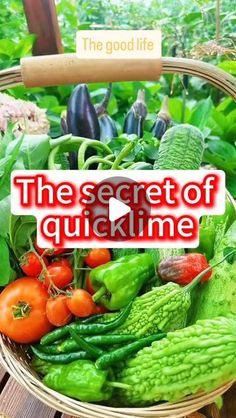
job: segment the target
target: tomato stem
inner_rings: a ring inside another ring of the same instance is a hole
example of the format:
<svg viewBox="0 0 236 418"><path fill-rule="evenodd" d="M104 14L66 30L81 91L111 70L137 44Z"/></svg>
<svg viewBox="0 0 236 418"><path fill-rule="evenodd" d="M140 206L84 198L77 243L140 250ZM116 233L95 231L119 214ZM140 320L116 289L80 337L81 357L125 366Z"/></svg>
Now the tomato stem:
<svg viewBox="0 0 236 418"><path fill-rule="evenodd" d="M28 303L23 301L19 301L16 305L12 305L12 310L13 318L16 319L20 319L29 317L31 311L31 307Z"/></svg>
<svg viewBox="0 0 236 418"><path fill-rule="evenodd" d="M82 254L82 250L75 249L73 253L74 257L73 272L74 273L73 276L74 276L73 283L76 289L77 288L82 288L83 275L83 271L82 270L84 262L84 258Z"/></svg>

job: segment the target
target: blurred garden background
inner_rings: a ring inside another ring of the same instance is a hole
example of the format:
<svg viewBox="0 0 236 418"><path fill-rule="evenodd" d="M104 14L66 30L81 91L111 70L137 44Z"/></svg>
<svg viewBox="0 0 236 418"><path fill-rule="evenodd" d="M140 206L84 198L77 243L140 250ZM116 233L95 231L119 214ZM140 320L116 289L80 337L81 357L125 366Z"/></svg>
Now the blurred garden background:
<svg viewBox="0 0 236 418"><path fill-rule="evenodd" d="M199 59L213 64L236 76L236 0L230 0L182 0L178 1L168 0L138 0L134 1L122 0L58 0L56 5L64 52L75 52L75 31L86 29L149 29L161 27L163 36L163 55ZM115 120L120 134L125 115L136 97L138 89L145 89L148 114L145 130L149 131L164 96L169 95L169 108L173 124L185 122L198 126L204 134L207 145L204 156L204 161L224 170L227 175L227 187L236 198L236 107L234 101L201 79L185 76L169 75L161 77L160 82L126 82L114 83L111 98L108 109L109 113ZM0 0L0 69L11 67L19 64L20 58L32 54L32 48L36 37L28 31L22 0ZM66 108L73 86L66 86L26 89L21 86L7 91L14 97L35 102L39 107L46 109L51 126L51 136L55 137L61 134L60 121L61 112ZM108 85L101 83L89 85L94 104L100 101Z"/></svg>

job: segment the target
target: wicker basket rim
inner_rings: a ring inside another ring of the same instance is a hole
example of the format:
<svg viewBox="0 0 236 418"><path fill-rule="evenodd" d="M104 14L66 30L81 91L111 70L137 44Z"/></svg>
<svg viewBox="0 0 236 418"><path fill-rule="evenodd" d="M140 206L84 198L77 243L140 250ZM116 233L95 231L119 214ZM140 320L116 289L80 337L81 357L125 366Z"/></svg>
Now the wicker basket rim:
<svg viewBox="0 0 236 418"><path fill-rule="evenodd" d="M177 57L163 57L161 60L163 74L175 73L195 76L205 80L230 96L236 101L236 78L231 74L209 63L197 60ZM0 72L0 91L9 88L15 87L23 84L22 69L21 65L2 70ZM75 54L63 54L64 58L69 60L70 58L75 56ZM47 59L47 56L39 58L43 59ZM112 81L112 75L109 81ZM97 82L99 82L98 78Z"/></svg>
<svg viewBox="0 0 236 418"><path fill-rule="evenodd" d="M165 403L145 408L115 408L92 404L83 403L67 397L49 389L39 380L26 364L25 359L19 359L18 353L13 352L13 344L7 339L0 334L0 362L19 383L25 387L28 391L49 406L68 414L82 418L146 418L150 417L161 418L179 418L185 416L214 401L214 399L224 393L232 384L232 382L226 383L211 393L201 393L194 396L190 396L176 403ZM236 78L222 70L204 62L178 58L162 58L163 69L163 73L171 73L188 74L202 78L226 93L236 100ZM23 84L22 79L20 66L9 69L0 71L0 91L12 87ZM236 204L231 195L227 192L228 199L231 201L236 209Z"/></svg>

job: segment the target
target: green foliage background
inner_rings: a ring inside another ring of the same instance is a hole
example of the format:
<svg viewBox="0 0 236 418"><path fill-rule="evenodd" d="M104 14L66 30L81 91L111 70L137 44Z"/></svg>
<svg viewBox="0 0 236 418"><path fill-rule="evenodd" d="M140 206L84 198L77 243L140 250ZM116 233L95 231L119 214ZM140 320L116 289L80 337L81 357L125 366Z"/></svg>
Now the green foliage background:
<svg viewBox="0 0 236 418"><path fill-rule="evenodd" d="M211 52L211 46L208 42L214 41L216 30L216 2L212 0L195 0L191 2L184 0L175 1L171 0L122 1L118 0L57 0L57 9L59 21L65 52L75 51L75 34L78 29L148 29L161 27L163 35L163 56L180 56L189 57L198 45L207 44ZM119 130L121 133L124 116L131 104L135 99L138 89L144 87L149 111L145 129L149 130L165 94L170 95L170 112L174 123L186 122L198 126L204 133L207 145L204 157L206 163L212 164L226 172L227 176L227 186L236 198L236 108L233 100L198 78L169 75L161 78L159 82L132 82L114 83L112 96L109 106L109 112L116 121ZM0 0L1 5L0 14L0 69L17 65L22 56L30 55L35 36L28 33L21 0ZM60 134L60 114L66 107L73 86L58 86L60 87L26 89L22 87L8 90L10 94L18 98L35 101L41 108L46 108L51 124L51 135L56 136ZM226 48L235 49L236 34L235 29L236 25L235 4L232 0L224 0L221 6L220 27L220 44ZM211 54L201 58L218 66L236 76L236 68L235 55L226 52L222 54ZM106 85L101 83L90 85L91 94L95 103L99 101L105 92Z"/></svg>

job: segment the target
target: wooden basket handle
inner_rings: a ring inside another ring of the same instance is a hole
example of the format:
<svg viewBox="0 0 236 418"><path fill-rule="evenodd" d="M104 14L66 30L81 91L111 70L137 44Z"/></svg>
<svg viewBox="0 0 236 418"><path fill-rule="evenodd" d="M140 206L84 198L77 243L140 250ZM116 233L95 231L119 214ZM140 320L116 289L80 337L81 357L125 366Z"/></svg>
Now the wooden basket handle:
<svg viewBox="0 0 236 418"><path fill-rule="evenodd" d="M97 82L133 81L138 80L158 80L161 74L172 73L186 74L202 78L226 93L236 101L236 78L230 74L211 64L191 59L165 57L159 60L155 59L143 60L145 59L130 59L101 60L79 59L76 54L61 54L56 55L22 58L20 66L5 70L0 71L0 90L23 84L27 87L34 87L58 85Z"/></svg>

